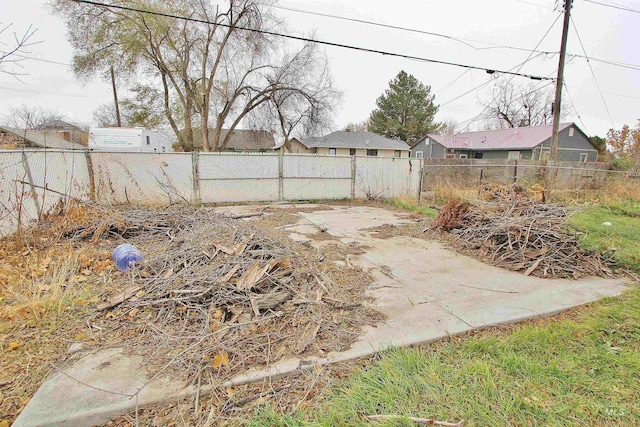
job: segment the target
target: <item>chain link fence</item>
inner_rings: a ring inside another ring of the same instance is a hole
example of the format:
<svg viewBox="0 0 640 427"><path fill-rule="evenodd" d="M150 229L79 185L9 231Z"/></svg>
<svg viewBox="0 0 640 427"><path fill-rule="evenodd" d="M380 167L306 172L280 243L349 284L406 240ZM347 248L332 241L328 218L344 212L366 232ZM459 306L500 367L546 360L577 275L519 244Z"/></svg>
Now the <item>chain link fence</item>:
<svg viewBox="0 0 640 427"><path fill-rule="evenodd" d="M214 153L143 153L26 150L0 152L0 236L14 232L18 226L36 220L44 213L48 212L62 199L73 198L107 204L128 204L163 205L175 203L225 203L396 197L405 194L417 194L420 177L416 161L411 159L292 154Z"/></svg>
<svg viewBox="0 0 640 427"><path fill-rule="evenodd" d="M50 211L62 200L76 199L89 200L91 193L91 183L87 157L85 152L72 151L34 150L32 151L18 151L0 152L0 236L11 233L18 229L19 225L38 220L41 215Z"/></svg>

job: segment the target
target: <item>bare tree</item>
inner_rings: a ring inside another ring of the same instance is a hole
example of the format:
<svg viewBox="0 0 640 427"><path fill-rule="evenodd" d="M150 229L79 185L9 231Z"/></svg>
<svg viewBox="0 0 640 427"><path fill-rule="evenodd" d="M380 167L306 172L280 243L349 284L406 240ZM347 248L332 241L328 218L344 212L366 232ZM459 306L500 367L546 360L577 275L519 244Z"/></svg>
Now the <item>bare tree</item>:
<svg viewBox="0 0 640 427"><path fill-rule="evenodd" d="M27 59L24 55L27 48L39 42L31 40L37 30L30 25L24 33L20 34L13 32L10 37L11 41L7 42L2 40L13 24L0 23L0 48L0 73L8 74L18 78L18 76L26 74L16 70L16 67L21 68L21 62Z"/></svg>
<svg viewBox="0 0 640 427"><path fill-rule="evenodd" d="M342 95L334 86L328 67L326 56L320 52L317 45L307 42L302 49L291 54L285 55L273 79L279 86L268 95L268 101L250 114L248 121L256 128L278 129L284 139L284 146L290 150L289 141L294 137L300 137L324 131L332 126L335 107Z"/></svg>
<svg viewBox="0 0 640 427"><path fill-rule="evenodd" d="M509 80L499 79L494 85L489 95L482 104L486 109L486 117L492 125L501 128L506 128L547 125L552 123L553 117L552 109L553 99L553 91L551 87L536 88L534 84L526 86L517 86ZM563 105L561 109L561 117L566 117L568 106Z"/></svg>
<svg viewBox="0 0 640 427"><path fill-rule="evenodd" d="M296 68L286 61L286 50L281 40L263 32L279 28L280 22L266 11L264 0L231 0L215 6L204 0L141 0L133 2L129 0L113 0L111 4L132 7L195 19L199 22L139 12L78 4L69 0L52 0L55 9L66 21L71 42L75 50L74 69L78 76L89 77L98 74L105 76L112 65L122 75L142 76L144 86L158 87L164 115L181 145L188 146L193 140L193 134L199 129L205 151L224 149L232 132L222 138L222 128L234 129L254 110L273 100L276 93L293 89L291 74Z"/></svg>
<svg viewBox="0 0 640 427"><path fill-rule="evenodd" d="M63 120L64 116L58 112L53 110L47 109L37 106L29 106L25 104L20 106L10 108L8 112L2 117L2 121L5 125L16 128L33 130L42 128L46 124L55 120Z"/></svg>
<svg viewBox="0 0 640 427"><path fill-rule="evenodd" d="M351 122L346 124L345 126L345 130L348 130L358 132L364 132L368 131L368 120L362 120L364 121L356 122Z"/></svg>

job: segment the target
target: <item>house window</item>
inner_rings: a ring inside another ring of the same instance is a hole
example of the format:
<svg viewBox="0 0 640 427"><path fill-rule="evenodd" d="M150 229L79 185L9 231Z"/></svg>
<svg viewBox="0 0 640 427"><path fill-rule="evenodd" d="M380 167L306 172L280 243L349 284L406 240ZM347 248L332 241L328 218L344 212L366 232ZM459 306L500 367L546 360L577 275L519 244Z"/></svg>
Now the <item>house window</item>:
<svg viewBox="0 0 640 427"><path fill-rule="evenodd" d="M349 150L349 154L352 156L356 155L356 149L352 148L350 149Z"/></svg>
<svg viewBox="0 0 640 427"><path fill-rule="evenodd" d="M474 156L472 156L476 159L482 159L483 157L483 152L474 152Z"/></svg>
<svg viewBox="0 0 640 427"><path fill-rule="evenodd" d="M150 137L148 134L146 137L146 145L150 145Z"/></svg>
<svg viewBox="0 0 640 427"><path fill-rule="evenodd" d="M336 155L336 148L329 148L329 155Z"/></svg>
<svg viewBox="0 0 640 427"><path fill-rule="evenodd" d="M520 151L509 151L508 154L508 159L511 160L518 160L521 158L521 154Z"/></svg>
<svg viewBox="0 0 640 427"><path fill-rule="evenodd" d="M574 128L570 128L569 131L569 136L572 137L574 136Z"/></svg>
<svg viewBox="0 0 640 427"><path fill-rule="evenodd" d="M378 150L376 149L367 149L367 156L377 156L378 154Z"/></svg>
<svg viewBox="0 0 640 427"><path fill-rule="evenodd" d="M550 156L550 149L542 149L540 155L540 160L549 160Z"/></svg>
<svg viewBox="0 0 640 427"><path fill-rule="evenodd" d="M428 137L426 140L425 138L425 144L427 147L430 143L430 141Z"/></svg>
<svg viewBox="0 0 640 427"><path fill-rule="evenodd" d="M395 150L394 155L394 157L401 157L401 150Z"/></svg>
<svg viewBox="0 0 640 427"><path fill-rule="evenodd" d="M588 153L581 153L580 156L580 162L586 163L588 160Z"/></svg>
<svg viewBox="0 0 640 427"><path fill-rule="evenodd" d="M162 152L166 152L166 150L165 146L162 146Z"/></svg>
<svg viewBox="0 0 640 427"><path fill-rule="evenodd" d="M458 158L462 159L466 159L468 158L468 154L460 154L460 157Z"/></svg>
<svg viewBox="0 0 640 427"><path fill-rule="evenodd" d="M415 158L420 159L422 159L424 156L424 152L422 151L416 151L415 153L414 151Z"/></svg>

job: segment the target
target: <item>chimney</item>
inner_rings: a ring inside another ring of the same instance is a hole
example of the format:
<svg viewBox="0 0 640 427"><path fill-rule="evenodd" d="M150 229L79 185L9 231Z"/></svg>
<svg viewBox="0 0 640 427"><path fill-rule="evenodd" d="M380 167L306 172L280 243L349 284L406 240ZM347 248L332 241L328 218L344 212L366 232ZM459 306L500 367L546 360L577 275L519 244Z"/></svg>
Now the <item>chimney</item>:
<svg viewBox="0 0 640 427"><path fill-rule="evenodd" d="M346 128L345 131L347 132L351 132L351 129L350 128Z"/></svg>

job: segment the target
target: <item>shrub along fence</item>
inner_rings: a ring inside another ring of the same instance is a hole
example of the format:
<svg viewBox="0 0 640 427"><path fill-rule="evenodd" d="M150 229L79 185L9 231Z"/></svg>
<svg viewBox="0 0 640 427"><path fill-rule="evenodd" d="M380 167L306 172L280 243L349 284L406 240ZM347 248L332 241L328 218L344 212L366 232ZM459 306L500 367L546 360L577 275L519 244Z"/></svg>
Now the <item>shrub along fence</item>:
<svg viewBox="0 0 640 427"><path fill-rule="evenodd" d="M640 178L640 168L635 168L628 171L612 171L608 169L608 165L601 163L561 162L526 160L455 159L425 159L422 170L421 192L428 192L444 186L465 187L475 187L487 184L507 185L516 184L526 188L536 184L546 186L551 183L553 190L574 190L597 189L603 188L610 179L618 179L622 178L635 179Z"/></svg>

